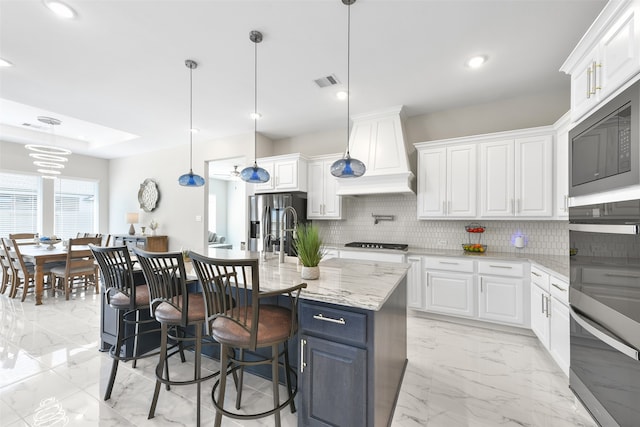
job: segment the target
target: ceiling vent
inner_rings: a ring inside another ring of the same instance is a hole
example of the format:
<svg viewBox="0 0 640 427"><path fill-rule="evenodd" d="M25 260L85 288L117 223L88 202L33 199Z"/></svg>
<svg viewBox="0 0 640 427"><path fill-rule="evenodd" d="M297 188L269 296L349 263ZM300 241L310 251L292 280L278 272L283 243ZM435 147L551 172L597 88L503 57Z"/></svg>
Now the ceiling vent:
<svg viewBox="0 0 640 427"><path fill-rule="evenodd" d="M336 76L334 74L327 76L316 79L314 81L318 87L323 88L331 86L337 85L340 83Z"/></svg>

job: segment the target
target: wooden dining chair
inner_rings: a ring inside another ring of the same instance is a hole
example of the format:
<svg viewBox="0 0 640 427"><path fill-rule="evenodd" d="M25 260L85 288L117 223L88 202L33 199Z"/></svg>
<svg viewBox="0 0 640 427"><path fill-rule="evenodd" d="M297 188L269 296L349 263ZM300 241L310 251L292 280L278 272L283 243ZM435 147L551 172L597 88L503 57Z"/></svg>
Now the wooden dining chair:
<svg viewBox="0 0 640 427"><path fill-rule="evenodd" d="M9 256L3 242L0 242L0 265L2 276L0 284L0 294L4 294L8 287L11 294L11 286L13 283L13 271L11 268L11 264Z"/></svg>
<svg viewBox="0 0 640 427"><path fill-rule="evenodd" d="M35 287L35 265L25 262L20 252L20 245L14 239L2 238L2 244L10 263L10 267L12 271L12 283L9 295L13 299L17 294L19 289L22 289L22 294L21 301L25 301L28 292L30 288ZM47 276L51 276L51 267L45 264L43 273ZM50 286L52 281L49 281Z"/></svg>
<svg viewBox="0 0 640 427"><path fill-rule="evenodd" d="M186 271L182 252L149 252L134 247L133 250L142 268L149 291L151 313L161 325L161 339L159 363L156 368L156 385L148 417L150 419L154 417L160 390L162 383L166 386L197 384L197 425L200 426L200 399L201 383L219 374L215 372L202 377L201 368L202 344L219 344L203 336L203 329L205 318L204 298L202 293L192 293L188 292ZM180 351L170 352L169 340L180 343L185 343L194 348L195 365L193 378L183 379L170 379L168 369L170 356L180 352L184 363L184 354Z"/></svg>
<svg viewBox="0 0 640 427"><path fill-rule="evenodd" d="M89 282L94 284L96 294L99 292L98 267L91 253L87 254L89 244L100 246L102 238L83 238L69 239L67 249L67 257L64 265L53 266L50 271L54 282L61 282L64 290L66 300L68 300L74 283L79 279L83 279L85 291Z"/></svg>
<svg viewBox="0 0 640 427"><path fill-rule="evenodd" d="M217 259L190 252L190 256L199 281L202 287L205 300L206 333L220 343L220 367L230 365L226 373L234 373L239 370L241 374L244 366L266 364L271 365L273 403L270 409L257 413L239 412L224 408L227 375L222 374L213 387L212 394L213 403L216 408L215 426L220 427L223 416L244 420L255 419L275 415L275 426L280 426L280 411L288 405L295 412L294 398L297 392L297 380L293 386L290 375L296 373L290 366L288 354L288 341L297 333L297 304L300 291L308 285L303 283L284 289L268 292L260 291L259 259ZM285 383L288 396L284 402L280 402L279 393L279 361L282 356L284 360ZM240 385L236 398L236 410L241 408L242 378L240 374ZM255 351L262 348L271 349L269 357ZM245 351L252 351L250 359L244 357ZM238 356L228 349L236 349ZM215 392L219 385L219 391L217 397Z"/></svg>
<svg viewBox="0 0 640 427"><path fill-rule="evenodd" d="M9 235L9 239L16 241L17 244L21 245L34 244L34 240L36 237L37 233L10 233Z"/></svg>

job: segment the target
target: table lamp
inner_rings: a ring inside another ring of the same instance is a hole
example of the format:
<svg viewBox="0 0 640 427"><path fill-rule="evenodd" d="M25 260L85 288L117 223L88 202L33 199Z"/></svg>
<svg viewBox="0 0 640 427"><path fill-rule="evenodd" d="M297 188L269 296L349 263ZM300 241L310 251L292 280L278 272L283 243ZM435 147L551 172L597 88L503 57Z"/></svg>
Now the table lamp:
<svg viewBox="0 0 640 427"><path fill-rule="evenodd" d="M130 236L135 234L135 229L133 224L135 224L139 222L139 214L137 213L127 213L126 216L126 223L130 224L129 232Z"/></svg>

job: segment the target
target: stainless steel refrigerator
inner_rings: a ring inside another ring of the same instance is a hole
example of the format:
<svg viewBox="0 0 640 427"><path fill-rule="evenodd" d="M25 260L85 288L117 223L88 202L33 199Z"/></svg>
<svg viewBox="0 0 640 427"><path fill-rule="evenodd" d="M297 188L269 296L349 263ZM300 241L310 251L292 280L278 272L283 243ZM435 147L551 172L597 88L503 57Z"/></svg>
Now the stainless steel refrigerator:
<svg viewBox="0 0 640 427"><path fill-rule="evenodd" d="M279 193L277 194L265 194L249 196L249 226L248 249L252 251L262 251L265 244L267 252L279 252L281 223L285 207L292 206L296 211L299 224L306 222L306 216L307 198L306 193ZM296 256L292 243L292 232L285 232L284 237L284 250L287 255ZM294 225L293 215L287 213L285 229L292 229Z"/></svg>

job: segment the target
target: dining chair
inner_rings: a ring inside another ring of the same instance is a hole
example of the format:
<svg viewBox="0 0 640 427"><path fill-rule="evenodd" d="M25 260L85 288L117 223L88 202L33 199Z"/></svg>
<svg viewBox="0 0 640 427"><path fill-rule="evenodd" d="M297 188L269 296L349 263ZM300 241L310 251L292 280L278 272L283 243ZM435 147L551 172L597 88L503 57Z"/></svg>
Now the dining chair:
<svg viewBox="0 0 640 427"><path fill-rule="evenodd" d="M13 271L11 268L11 264L9 255L7 251L3 242L0 242L0 266L2 270L2 278L0 284L0 294L4 294L8 287L11 294L11 288L14 282L13 277Z"/></svg>
<svg viewBox="0 0 640 427"><path fill-rule="evenodd" d="M8 259L10 263L10 267L12 271L12 283L9 295L12 299L16 296L19 289L22 289L22 294L21 301L25 301L29 288L34 287L35 279L35 266L31 263L26 263L21 254L20 249L20 244L15 240L8 238L2 238L2 244ZM44 274L50 277L51 271L51 266L44 265ZM53 281L49 280L50 284Z"/></svg>
<svg viewBox="0 0 640 427"><path fill-rule="evenodd" d="M271 367L273 402L271 409L259 413L236 412L224 408L227 375L222 374L212 389L212 398L216 411L215 427L221 426L222 415L236 419L255 419L275 415L275 426L280 426L280 410L289 405L292 413L295 412L294 398L297 392L297 379L292 386L291 374L296 375L289 362L288 351L288 341L297 333L297 307L300 291L307 287L306 283L272 291L260 291L259 259L227 259L211 258L190 251L189 256L203 291L205 302L205 321L206 333L220 343L220 367L230 365L227 374L240 370L239 387L236 398L236 409L240 410L242 389L242 367L269 363ZM284 372L288 398L281 404L279 396L279 368L281 355L284 359ZM262 348L271 349L270 355L253 353ZM237 349L239 356L235 357L235 352L229 352L228 349ZM245 351L251 352L251 357L244 359ZM219 392L216 397L215 392L219 385Z"/></svg>
<svg viewBox="0 0 640 427"><path fill-rule="evenodd" d="M112 392L119 362L125 362L132 361L132 367L136 368L136 360L160 355L158 351L138 354L140 336L157 332L161 329L154 318L141 320L141 310L148 310L150 305L149 292L146 284L135 284L133 264L127 246L104 247L88 244L100 269L100 275L103 285L107 304L117 311L116 342L110 349L109 354L113 360L108 383L104 396L104 400L109 400ZM121 353L123 346L129 342L133 342L132 357ZM127 335L127 325L134 325L134 333ZM157 327L145 328L142 332L140 328L151 323L155 323Z"/></svg>
<svg viewBox="0 0 640 427"><path fill-rule="evenodd" d="M200 409L201 383L219 374L215 372L202 377L201 362L202 345L218 344L202 335L205 318L204 298L202 293L188 293L187 276L182 252L150 252L134 247L133 250L143 271L149 291L151 315L161 324L161 339L159 363L156 368L156 384L148 418L154 417L160 390L162 383L168 388L172 385L182 385L197 384L197 425L200 426ZM182 344L177 348L182 351L184 342L194 349L195 364L193 377L185 379L169 379L169 358L177 353L181 354L182 362L186 361L181 351L170 352L168 345L169 340Z"/></svg>
<svg viewBox="0 0 640 427"><path fill-rule="evenodd" d="M67 249L67 256L64 265L57 265L52 267L50 271L55 285L55 282L61 281L64 291L66 300L68 300L74 283L77 279L83 279L85 291L90 280L92 281L97 294L99 290L98 271L98 266L91 254L87 255L88 244L100 245L102 239L93 237L91 238L81 238L69 239Z"/></svg>
<svg viewBox="0 0 640 427"><path fill-rule="evenodd" d="M17 244L21 245L34 244L34 239L36 238L37 234L38 233L10 233L8 237L9 237L9 239L15 240Z"/></svg>

